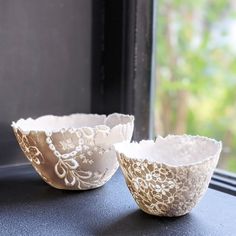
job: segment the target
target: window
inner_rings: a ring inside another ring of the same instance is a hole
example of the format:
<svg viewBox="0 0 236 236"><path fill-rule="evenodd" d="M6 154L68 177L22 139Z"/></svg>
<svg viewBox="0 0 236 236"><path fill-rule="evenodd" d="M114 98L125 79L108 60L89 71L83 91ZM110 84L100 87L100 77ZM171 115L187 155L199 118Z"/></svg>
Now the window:
<svg viewBox="0 0 236 236"><path fill-rule="evenodd" d="M196 134L211 137L223 141L223 149L218 167L230 171L236 172L236 59L235 61L236 53L236 5L234 0L210 0L192 1L172 0L168 1L160 0L157 7L157 31L156 44L157 68L156 73L157 83L155 107L156 118L155 119L155 129L157 134L165 135L169 133L181 134L186 133L196 135Z"/></svg>

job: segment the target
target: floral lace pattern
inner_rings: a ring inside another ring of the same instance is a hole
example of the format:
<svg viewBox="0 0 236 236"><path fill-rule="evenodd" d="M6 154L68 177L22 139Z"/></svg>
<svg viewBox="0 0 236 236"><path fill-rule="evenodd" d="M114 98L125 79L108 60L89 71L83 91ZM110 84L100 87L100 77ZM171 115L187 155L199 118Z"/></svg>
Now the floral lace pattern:
<svg viewBox="0 0 236 236"><path fill-rule="evenodd" d="M53 144L53 136L56 135L49 132L46 133L46 142L51 150L58 159L58 161L55 166L55 172L59 178L63 179L66 186L73 186L77 184L78 189L89 188L94 188L106 182L105 177L108 169L106 169L102 172L96 171L88 171L80 170L80 164L92 166L95 163L93 155L98 153L98 156L101 156L110 151L111 151L111 147L104 149L103 147L96 145L95 141L97 136L108 136L110 129L99 126L94 129L88 127L77 130L73 129L69 129L68 131L62 130L60 133L60 139L59 143L58 148ZM115 171L118 167L118 164L115 168ZM70 137L68 139L68 133ZM58 137L58 133L56 136Z"/></svg>
<svg viewBox="0 0 236 236"><path fill-rule="evenodd" d="M123 154L118 154L120 165L126 180L127 185L133 197L141 209L147 213L162 216L179 216L188 213L197 203L205 192L207 188L214 169L219 158L210 159L202 163L194 165L175 167L171 167L164 164L152 163L146 160L138 160L125 157Z"/></svg>
<svg viewBox="0 0 236 236"><path fill-rule="evenodd" d="M109 151L112 147L105 149L98 145L96 145L96 139L98 135L100 138L104 138L104 136L108 136L110 131L108 127L105 130L104 127L99 127L99 126L94 129L86 127L87 128L80 128L79 130L71 129L67 131L61 130L60 134L58 150L53 143L53 136L52 132L46 132L46 142L49 146L49 147L54 153L58 158L66 159L69 157L80 156L78 157L84 161L82 162L91 164L93 163L90 157L97 152L101 155ZM69 132L69 138L67 137Z"/></svg>
<svg viewBox="0 0 236 236"><path fill-rule="evenodd" d="M85 187L88 188L94 188L100 185L100 184L104 182L102 181L106 173L106 171L103 173L88 171L76 170L79 166L78 162L77 162L73 159L69 159L67 160L59 160L55 166L55 171L58 177L65 180L64 181L66 186L74 186L77 182L78 186L77 185L78 189L81 189Z"/></svg>
<svg viewBox="0 0 236 236"><path fill-rule="evenodd" d="M22 134L18 129L15 133L17 140L20 145L21 148L25 155L28 159L31 162L37 165L39 165L42 163L44 163L44 158L42 154L39 150L35 145L35 144L34 140L33 140L25 134Z"/></svg>
<svg viewBox="0 0 236 236"><path fill-rule="evenodd" d="M62 129L57 132L51 132L37 131L25 133L19 128L13 127L16 137L21 147L21 148L36 170L45 181L56 188L67 189L79 189L81 190L95 188L101 186L107 182L117 170L119 166L112 143L121 142L125 140L130 140L133 132L133 118L131 118L129 123L117 126L112 129L105 125L98 125L93 128L88 127L84 127L76 129Z"/></svg>

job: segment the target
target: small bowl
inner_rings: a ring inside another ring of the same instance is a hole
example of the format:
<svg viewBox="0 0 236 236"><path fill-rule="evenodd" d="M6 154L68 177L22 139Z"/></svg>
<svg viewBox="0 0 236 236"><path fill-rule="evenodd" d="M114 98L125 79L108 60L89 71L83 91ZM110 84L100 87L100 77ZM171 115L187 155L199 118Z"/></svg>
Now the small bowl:
<svg viewBox="0 0 236 236"><path fill-rule="evenodd" d="M222 143L205 137L185 135L170 135L164 138L158 137L155 142L151 140L143 141L139 143L124 143L114 144L120 166L124 175L128 187L133 197L140 208L145 212L149 214L161 216L181 216L191 211L193 207L197 204L207 190L210 180L219 158L222 147Z"/></svg>
<svg viewBox="0 0 236 236"><path fill-rule="evenodd" d="M124 141L130 141L132 136L134 123L134 117L132 116L115 113L106 117L105 115L81 114L74 114L67 116L55 116L49 115L40 117L35 120L31 118L25 119L21 119L12 123L13 129L20 146L24 153L40 176L50 185L58 189L81 190L91 189L99 187L105 184L113 175L119 166L113 146L113 144Z"/></svg>

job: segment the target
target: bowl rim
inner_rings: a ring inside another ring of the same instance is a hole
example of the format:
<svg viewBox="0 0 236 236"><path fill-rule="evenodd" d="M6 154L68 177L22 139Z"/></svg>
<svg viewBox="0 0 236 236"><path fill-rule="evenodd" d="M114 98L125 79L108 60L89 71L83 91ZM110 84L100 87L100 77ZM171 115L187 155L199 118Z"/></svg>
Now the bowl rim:
<svg viewBox="0 0 236 236"><path fill-rule="evenodd" d="M131 126L134 122L135 118L133 115L120 113L115 112L107 115L106 114L88 113L74 113L67 115L43 115L36 118L30 118L32 117L25 118L21 118L16 121L12 121L11 126L14 130L18 130L22 132L23 134L38 133L48 133L52 134L63 133L68 131L72 131L74 132L78 131L82 129L93 129L93 130L100 126L106 127L109 131L110 132L118 127L122 127L131 124ZM33 129L31 130L27 129L27 130L22 128L19 124L19 122L36 121L41 118L46 117L65 118L69 118L76 115L79 116L92 116L96 117L101 116L99 117L104 117L104 124L102 124L96 125L92 127L88 126L84 126L76 128L74 127L61 127L58 129L47 131L49 130L41 129ZM111 128L107 125L106 124L106 120L108 120L110 116L126 117L130 120L123 124L119 123L115 125Z"/></svg>
<svg viewBox="0 0 236 236"><path fill-rule="evenodd" d="M222 151L222 141L218 141L215 139L204 136L198 135L194 135L184 134L180 135L168 134L168 135L163 137L163 136L158 135L155 140L149 139L140 140L139 142L135 141L129 143L129 142L124 141L119 143L113 144L115 150L117 154L117 157L120 163L120 159L123 158L129 161L133 161L137 162L146 163L150 165L160 164L171 168L183 168L187 167L188 168L194 166L200 165L211 160L216 158L219 159L221 151ZM199 161L192 162L192 163L176 165L165 163L167 162L163 162L152 160L150 160L146 158L142 158L132 157L131 156L126 154L122 151L120 151L118 146L125 144L129 145L134 143L139 144L146 141L151 142L154 144L157 143L158 139L165 139L172 138L174 137L188 137L196 139L196 138L200 138L200 139L212 142L216 145L218 145L217 149L215 153L215 154L207 156L207 157ZM122 157L119 156L122 155Z"/></svg>

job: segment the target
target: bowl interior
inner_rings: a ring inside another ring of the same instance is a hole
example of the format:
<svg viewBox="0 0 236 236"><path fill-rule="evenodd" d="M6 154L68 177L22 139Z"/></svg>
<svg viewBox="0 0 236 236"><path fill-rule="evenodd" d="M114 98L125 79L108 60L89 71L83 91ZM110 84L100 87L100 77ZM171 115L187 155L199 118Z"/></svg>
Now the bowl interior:
<svg viewBox="0 0 236 236"><path fill-rule="evenodd" d="M153 162L162 163L173 166L179 166L192 164L203 161L217 154L221 151L221 143L209 138L197 136L179 135L170 135L164 138L159 136L155 142L152 140L144 140L139 143L134 142L130 143L122 142L124 143L115 144L115 148L118 153L123 153L127 157L133 159L146 160Z"/></svg>
<svg viewBox="0 0 236 236"><path fill-rule="evenodd" d="M133 116L126 115L115 113L108 116L104 115L90 114L74 114L66 116L56 116L50 115L42 116L36 119L29 118L27 119L21 119L16 122L17 123L13 122L12 126L16 128L20 128L21 130L26 132L33 131L51 131L55 132L62 129L75 128L75 129L83 127L90 127L92 128L99 125L105 125L112 129L115 125L123 124L127 124L133 120Z"/></svg>

